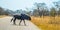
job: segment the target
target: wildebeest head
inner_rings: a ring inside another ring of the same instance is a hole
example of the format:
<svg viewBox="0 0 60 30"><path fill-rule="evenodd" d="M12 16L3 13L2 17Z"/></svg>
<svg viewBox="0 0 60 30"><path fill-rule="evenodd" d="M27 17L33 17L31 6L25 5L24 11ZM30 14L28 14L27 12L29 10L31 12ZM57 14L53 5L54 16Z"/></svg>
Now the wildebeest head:
<svg viewBox="0 0 60 30"><path fill-rule="evenodd" d="M27 16L26 20L31 20L31 17L29 16Z"/></svg>

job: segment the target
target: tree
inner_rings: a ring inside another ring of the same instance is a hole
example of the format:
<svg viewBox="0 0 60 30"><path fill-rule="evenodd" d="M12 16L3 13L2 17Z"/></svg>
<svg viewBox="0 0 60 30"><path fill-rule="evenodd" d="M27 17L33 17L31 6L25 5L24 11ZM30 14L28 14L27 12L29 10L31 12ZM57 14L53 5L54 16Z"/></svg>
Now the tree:
<svg viewBox="0 0 60 30"><path fill-rule="evenodd" d="M50 16L54 17L54 21L55 19L56 11L54 7L53 6L50 10Z"/></svg>
<svg viewBox="0 0 60 30"><path fill-rule="evenodd" d="M34 9L33 14L35 16L39 16L39 13L37 9Z"/></svg>
<svg viewBox="0 0 60 30"><path fill-rule="evenodd" d="M37 14L41 16L39 17L43 16L44 18L44 13L47 8L46 4L44 3L35 3L34 6L35 4L35 9L33 10L37 11ZM36 13L36 12L35 11L35 13Z"/></svg>
<svg viewBox="0 0 60 30"><path fill-rule="evenodd" d="M59 17L60 13L60 1L56 2L53 2L53 3L56 8L57 11L58 9L57 14Z"/></svg>
<svg viewBox="0 0 60 30"><path fill-rule="evenodd" d="M60 14L60 7L58 11L58 17Z"/></svg>
<svg viewBox="0 0 60 30"><path fill-rule="evenodd" d="M11 15L15 14L15 12L11 10L7 9L5 11L6 15Z"/></svg>
<svg viewBox="0 0 60 30"><path fill-rule="evenodd" d="M0 15L3 15L4 14L4 10L1 6L0 8Z"/></svg>
<svg viewBox="0 0 60 30"><path fill-rule="evenodd" d="M5 10L4 8L0 7L0 15L9 15L10 14L9 11L6 11L10 9Z"/></svg>

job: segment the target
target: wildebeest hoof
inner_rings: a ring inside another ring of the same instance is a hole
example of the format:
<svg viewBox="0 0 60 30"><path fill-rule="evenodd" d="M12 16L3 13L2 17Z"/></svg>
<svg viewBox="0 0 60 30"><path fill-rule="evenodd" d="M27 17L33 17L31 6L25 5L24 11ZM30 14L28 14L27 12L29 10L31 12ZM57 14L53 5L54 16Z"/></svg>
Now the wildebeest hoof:
<svg viewBox="0 0 60 30"><path fill-rule="evenodd" d="M26 24L25 25L26 27Z"/></svg>
<svg viewBox="0 0 60 30"><path fill-rule="evenodd" d="M15 25L17 24L12 24Z"/></svg>
<svg viewBox="0 0 60 30"><path fill-rule="evenodd" d="M20 23L19 25L21 25Z"/></svg>

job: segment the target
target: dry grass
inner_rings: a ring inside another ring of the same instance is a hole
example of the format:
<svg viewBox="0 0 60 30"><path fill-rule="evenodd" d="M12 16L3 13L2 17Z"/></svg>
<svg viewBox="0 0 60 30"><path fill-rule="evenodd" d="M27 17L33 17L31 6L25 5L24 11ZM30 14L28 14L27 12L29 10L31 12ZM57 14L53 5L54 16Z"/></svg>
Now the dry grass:
<svg viewBox="0 0 60 30"><path fill-rule="evenodd" d="M7 16L5 15L0 15L0 18Z"/></svg>
<svg viewBox="0 0 60 30"><path fill-rule="evenodd" d="M53 19L53 17L49 17L49 16L44 16L44 18L41 17L41 18L40 17L34 17L32 16L31 18L33 19L31 20L34 24L36 24L39 28L43 30L60 30L60 17L57 16L55 17L55 20ZM52 22L52 23L51 22ZM51 23L51 24L50 24Z"/></svg>

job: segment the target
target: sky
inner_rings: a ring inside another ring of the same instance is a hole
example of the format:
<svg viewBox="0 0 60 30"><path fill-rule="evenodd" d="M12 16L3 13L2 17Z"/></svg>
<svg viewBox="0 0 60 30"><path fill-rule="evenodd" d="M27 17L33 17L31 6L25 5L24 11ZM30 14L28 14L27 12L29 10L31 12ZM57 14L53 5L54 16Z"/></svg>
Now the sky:
<svg viewBox="0 0 60 30"><path fill-rule="evenodd" d="M35 2L40 3L46 3L48 7L54 6L52 4L52 2L60 1L58 0L0 0L0 7L1 7L12 10L14 11L18 9L22 9L25 10L27 8L31 8L35 5L33 5Z"/></svg>

